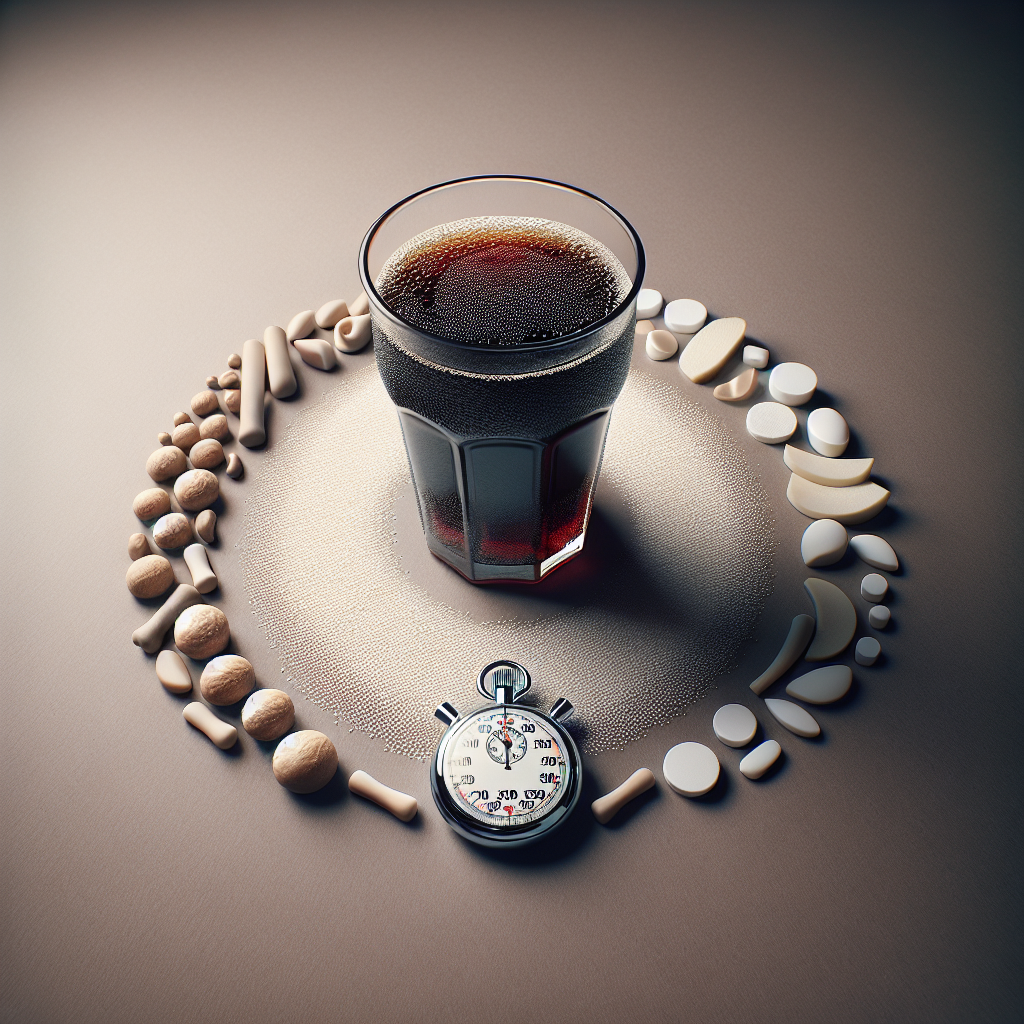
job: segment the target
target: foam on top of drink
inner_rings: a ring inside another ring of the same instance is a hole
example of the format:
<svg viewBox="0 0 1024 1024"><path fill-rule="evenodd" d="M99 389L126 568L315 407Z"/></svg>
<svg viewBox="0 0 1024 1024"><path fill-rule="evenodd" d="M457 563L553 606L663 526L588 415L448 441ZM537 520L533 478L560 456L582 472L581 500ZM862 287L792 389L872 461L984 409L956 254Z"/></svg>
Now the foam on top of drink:
<svg viewBox="0 0 1024 1024"><path fill-rule="evenodd" d="M515 216L474 217L438 225L410 239L389 258L376 281L377 290L390 308L419 329L450 340L481 346L509 346L557 339L585 328L611 313L631 289L630 277L612 252L593 237L573 227L555 221Z"/></svg>

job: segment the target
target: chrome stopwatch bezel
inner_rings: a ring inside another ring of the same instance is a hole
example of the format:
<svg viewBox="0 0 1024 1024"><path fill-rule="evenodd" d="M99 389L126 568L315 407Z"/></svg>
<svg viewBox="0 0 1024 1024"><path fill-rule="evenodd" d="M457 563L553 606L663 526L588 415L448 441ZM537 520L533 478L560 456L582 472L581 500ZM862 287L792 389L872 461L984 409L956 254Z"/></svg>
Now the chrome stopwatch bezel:
<svg viewBox="0 0 1024 1024"><path fill-rule="evenodd" d="M549 834L566 821L578 802L582 787L582 761L574 740L558 720L534 707L514 703L530 686L529 674L520 666L511 662L494 662L480 673L477 688L484 696L493 696L493 689L489 690L484 680L496 670L513 666L525 679L497 692L509 699L489 702L465 714L459 714L449 705L442 705L437 714L449 723L431 760L430 774L431 790L436 806L445 820L457 833L476 844L496 848L513 848L534 842ZM567 779L562 796L539 818L529 823L503 826L484 823L464 811L451 794L445 780L445 757L448 746L455 735L474 719L500 708L515 708L517 713L527 712L539 720L558 737L565 755ZM563 715L571 712L571 705L564 701L558 701L552 710L558 715L560 707L564 708Z"/></svg>

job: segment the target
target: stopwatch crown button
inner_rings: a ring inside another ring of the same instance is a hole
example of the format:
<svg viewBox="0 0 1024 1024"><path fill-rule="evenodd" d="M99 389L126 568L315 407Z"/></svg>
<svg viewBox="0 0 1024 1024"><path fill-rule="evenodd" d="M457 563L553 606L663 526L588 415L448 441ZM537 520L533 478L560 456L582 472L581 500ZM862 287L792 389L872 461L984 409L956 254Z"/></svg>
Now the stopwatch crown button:
<svg viewBox="0 0 1024 1024"><path fill-rule="evenodd" d="M457 709L449 702L443 702L434 712L436 718L443 722L446 726L450 726L459 716Z"/></svg>
<svg viewBox="0 0 1024 1024"><path fill-rule="evenodd" d="M561 721L567 718L572 714L574 709L572 704L566 698L560 698L555 701L550 713L550 717L556 721Z"/></svg>

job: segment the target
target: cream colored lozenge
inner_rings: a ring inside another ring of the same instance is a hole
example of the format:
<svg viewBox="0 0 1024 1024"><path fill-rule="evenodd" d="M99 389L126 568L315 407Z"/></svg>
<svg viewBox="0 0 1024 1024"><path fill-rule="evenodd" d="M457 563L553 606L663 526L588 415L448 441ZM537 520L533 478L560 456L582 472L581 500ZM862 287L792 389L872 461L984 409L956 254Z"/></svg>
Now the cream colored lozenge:
<svg viewBox="0 0 1024 1024"><path fill-rule="evenodd" d="M757 440L766 444L779 444L789 439L797 428L797 419L791 408L775 402L761 402L751 407L748 411L746 419L746 428L749 434Z"/></svg>
<svg viewBox="0 0 1024 1024"><path fill-rule="evenodd" d="M348 315L353 317L363 315L369 313L369 301L365 291L360 291L359 295L352 302L348 304Z"/></svg>
<svg viewBox="0 0 1024 1024"><path fill-rule="evenodd" d="M290 321L286 329L286 337L288 341L293 342L299 339L305 339L312 333L316 326L315 313L312 309L297 313Z"/></svg>
<svg viewBox="0 0 1024 1024"><path fill-rule="evenodd" d="M324 340L319 338L300 338L293 342L295 349L306 364L322 370L328 371L334 369L337 363L334 347Z"/></svg>
<svg viewBox="0 0 1024 1024"><path fill-rule="evenodd" d="M182 658L176 651L168 650L163 650L158 653L155 665L156 677L168 692L179 695L191 692L193 685L190 674Z"/></svg>
<svg viewBox="0 0 1024 1024"><path fill-rule="evenodd" d="M358 317L347 317L338 322L334 329L334 347L340 351L348 353L355 353L364 348L370 341L372 337L371 319L369 313Z"/></svg>
<svg viewBox="0 0 1024 1024"><path fill-rule="evenodd" d="M606 824L629 802L656 785L656 778L649 768L640 768L631 775L623 783L607 794L593 801L590 807L595 818L601 824Z"/></svg>
<svg viewBox="0 0 1024 1024"><path fill-rule="evenodd" d="M682 352L679 362L681 372L695 383L704 383L717 375L742 342L746 328L746 321L738 317L726 317L711 322L698 331L691 339Z"/></svg>
<svg viewBox="0 0 1024 1024"><path fill-rule="evenodd" d="M831 458L841 456L847 447L850 439L849 429L845 419L838 411L830 408L818 408L809 413L806 426L809 444L823 456Z"/></svg>
<svg viewBox="0 0 1024 1024"><path fill-rule="evenodd" d="M368 799L387 810L403 822L411 821L418 813L418 804L415 798L386 786L362 770L357 770L349 778L348 785L351 792Z"/></svg>
<svg viewBox="0 0 1024 1024"><path fill-rule="evenodd" d="M873 467L874 458L854 459L833 459L806 452L788 444L784 450L784 462L791 471L807 480L826 486L835 487L844 487L861 483L867 479Z"/></svg>
<svg viewBox="0 0 1024 1024"><path fill-rule="evenodd" d="M263 339L270 390L274 397L280 399L291 397L297 391L297 381L289 358L288 343L285 332L280 326L268 326L265 330Z"/></svg>
<svg viewBox="0 0 1024 1024"><path fill-rule="evenodd" d="M201 543L194 543L185 547L183 556L192 578L193 585L200 593L207 594L218 587L218 579L210 564L206 548Z"/></svg>
<svg viewBox="0 0 1024 1024"><path fill-rule="evenodd" d="M806 479L795 473L791 475L787 490L787 497L791 504L806 516L816 519L831 519L846 525L855 525L872 518L884 508L890 495L889 491L872 482L840 487L825 486Z"/></svg>
<svg viewBox="0 0 1024 1024"><path fill-rule="evenodd" d="M647 335L645 345L646 354L654 361L664 361L675 355L678 350L678 342L675 336L669 330L652 330Z"/></svg>
<svg viewBox="0 0 1024 1024"><path fill-rule="evenodd" d="M759 381L756 369L750 367L732 379L715 387L713 391L713 396L721 401L732 402L744 401L752 396L758 388Z"/></svg>
<svg viewBox="0 0 1024 1024"><path fill-rule="evenodd" d="M345 300L332 300L321 306L315 313L315 323L322 329L333 329L339 321L351 315Z"/></svg>
<svg viewBox="0 0 1024 1024"><path fill-rule="evenodd" d="M257 448L266 442L264 401L266 368L266 357L263 344L257 340L247 340L243 349L243 365L242 372L239 441L248 448Z"/></svg>
<svg viewBox="0 0 1024 1024"><path fill-rule="evenodd" d="M205 705L197 701L188 704L183 710L183 718L190 724L202 732L219 748L225 750L230 749L237 741L238 736L236 728L219 718Z"/></svg>
<svg viewBox="0 0 1024 1024"><path fill-rule="evenodd" d="M776 740L766 740L755 748L740 761L739 769L742 774L749 779L754 780L761 778L777 760L783 750Z"/></svg>
<svg viewBox="0 0 1024 1024"><path fill-rule="evenodd" d="M813 370L804 364L793 362L777 364L769 376L768 388L771 395L776 401L788 406L799 406L805 404L813 395L817 387L817 377Z"/></svg>

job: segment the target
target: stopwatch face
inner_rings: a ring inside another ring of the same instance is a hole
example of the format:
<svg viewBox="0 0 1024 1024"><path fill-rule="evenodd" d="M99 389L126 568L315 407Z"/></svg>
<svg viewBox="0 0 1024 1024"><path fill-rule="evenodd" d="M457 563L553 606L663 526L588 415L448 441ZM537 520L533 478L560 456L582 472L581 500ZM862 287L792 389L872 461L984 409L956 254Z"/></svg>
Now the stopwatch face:
<svg viewBox="0 0 1024 1024"><path fill-rule="evenodd" d="M537 823L563 805L570 786L576 785L575 754L570 742L550 720L527 709L510 705L491 707L475 713L456 725L440 753L437 775L441 778L452 806L463 815L492 829L517 829Z"/></svg>

